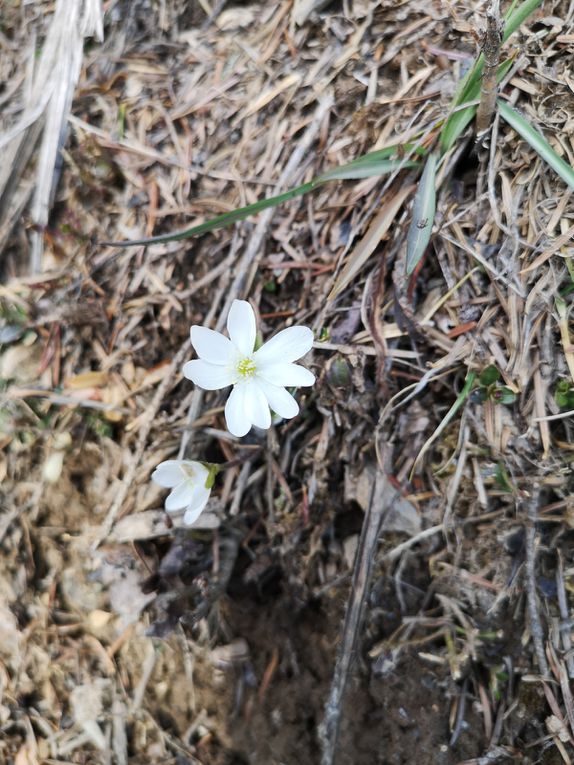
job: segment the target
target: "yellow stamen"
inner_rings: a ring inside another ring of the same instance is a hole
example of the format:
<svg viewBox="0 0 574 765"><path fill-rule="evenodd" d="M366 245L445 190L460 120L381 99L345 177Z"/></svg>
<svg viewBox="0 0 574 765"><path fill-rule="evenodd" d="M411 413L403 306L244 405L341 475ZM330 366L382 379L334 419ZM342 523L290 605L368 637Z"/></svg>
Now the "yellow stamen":
<svg viewBox="0 0 574 765"><path fill-rule="evenodd" d="M237 365L237 371L241 378L250 378L254 376L256 371L256 366L254 361L250 358L243 358Z"/></svg>

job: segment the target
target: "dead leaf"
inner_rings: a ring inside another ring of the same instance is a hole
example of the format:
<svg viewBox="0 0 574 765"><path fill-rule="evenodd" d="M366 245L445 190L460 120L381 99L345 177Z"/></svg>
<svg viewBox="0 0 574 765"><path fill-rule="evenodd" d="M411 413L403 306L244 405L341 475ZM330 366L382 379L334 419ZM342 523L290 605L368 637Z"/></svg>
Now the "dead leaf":
<svg viewBox="0 0 574 765"><path fill-rule="evenodd" d="M388 531L403 532L412 537L421 531L421 520L417 510L412 503L402 497L399 491L393 487L387 478L384 484L382 495L372 500L391 507L383 521L382 529ZM356 501L364 512L369 506L375 481L376 467L372 464L367 466L357 475L353 475L351 469L347 468L345 475L345 501Z"/></svg>
<svg viewBox="0 0 574 765"><path fill-rule="evenodd" d="M90 371L69 377L65 381L65 388L71 390L79 390L91 388L96 388L106 385L108 378L108 373L101 371Z"/></svg>

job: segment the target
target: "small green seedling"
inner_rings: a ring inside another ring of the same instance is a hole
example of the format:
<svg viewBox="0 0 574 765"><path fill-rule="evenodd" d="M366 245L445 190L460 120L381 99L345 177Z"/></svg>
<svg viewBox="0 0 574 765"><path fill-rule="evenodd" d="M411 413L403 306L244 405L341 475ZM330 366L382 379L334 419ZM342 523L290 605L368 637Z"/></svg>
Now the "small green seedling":
<svg viewBox="0 0 574 765"><path fill-rule="evenodd" d="M515 490L512 483L509 475L506 469L502 463L498 462L494 472L494 479L500 490L507 493L515 494Z"/></svg>
<svg viewBox="0 0 574 765"><path fill-rule="evenodd" d="M483 370L477 381L476 399L481 403L489 400L497 404L512 404L516 399L516 394L507 386L500 384L500 372L494 365L490 365Z"/></svg>
<svg viewBox="0 0 574 765"><path fill-rule="evenodd" d="M574 386L569 380L560 380L556 385L554 396L554 400L559 407L564 410L570 410L574 409Z"/></svg>

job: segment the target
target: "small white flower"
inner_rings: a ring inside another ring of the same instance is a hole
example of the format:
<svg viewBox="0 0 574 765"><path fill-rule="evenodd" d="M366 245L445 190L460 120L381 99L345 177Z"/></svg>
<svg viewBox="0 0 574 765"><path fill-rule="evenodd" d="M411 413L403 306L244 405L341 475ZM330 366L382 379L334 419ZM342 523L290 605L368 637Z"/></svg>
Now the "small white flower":
<svg viewBox="0 0 574 765"><path fill-rule="evenodd" d="M299 405L285 387L314 385L315 377L310 371L294 363L311 349L313 341L312 331L308 327L299 326L283 329L255 352L256 332L255 313L247 301L234 300L227 319L228 338L218 332L197 325L191 326L191 342L199 358L186 363L183 368L183 374L198 386L207 390L215 390L234 385L225 408L226 423L230 432L237 437L245 436L253 425L267 430L271 424L271 409L286 420L298 415Z"/></svg>
<svg viewBox="0 0 574 765"><path fill-rule="evenodd" d="M192 525L197 519L207 504L212 489L206 487L206 483L210 477L210 471L200 462L185 460L167 460L158 465L151 477L160 487L173 489L165 500L165 508L167 512L174 513L185 510L183 521L187 525Z"/></svg>

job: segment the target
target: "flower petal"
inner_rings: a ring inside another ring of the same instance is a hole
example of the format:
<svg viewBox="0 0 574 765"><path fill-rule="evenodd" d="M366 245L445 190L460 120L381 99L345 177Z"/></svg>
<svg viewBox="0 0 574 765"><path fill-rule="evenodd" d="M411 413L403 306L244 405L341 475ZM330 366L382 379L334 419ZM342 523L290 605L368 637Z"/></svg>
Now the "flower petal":
<svg viewBox="0 0 574 765"><path fill-rule="evenodd" d="M294 386L311 386L315 383L315 378L314 374L302 366L292 363L276 363L265 365L259 369L258 373L264 380L275 385L287 387Z"/></svg>
<svg viewBox="0 0 574 765"><path fill-rule="evenodd" d="M220 333L205 327L193 325L190 331L190 335L191 343L200 359L215 365L228 365L232 359L235 352L233 345L229 339Z"/></svg>
<svg viewBox="0 0 574 765"><path fill-rule="evenodd" d="M183 366L183 373L185 377L189 379L201 388L208 390L217 390L228 386L234 383L234 375L230 368L210 363L200 359L189 361Z"/></svg>
<svg viewBox="0 0 574 765"><path fill-rule="evenodd" d="M293 362L305 355L311 348L313 343L313 334L310 328L301 326L297 326L284 329L268 341L254 354L254 358L258 367L276 363Z"/></svg>
<svg viewBox="0 0 574 765"><path fill-rule="evenodd" d="M178 485L185 479L185 475L181 467L181 460L168 460L159 464L154 471L151 478L155 483L164 488L172 488Z"/></svg>
<svg viewBox="0 0 574 765"><path fill-rule="evenodd" d="M193 482L184 480L177 486L173 490L168 496L165 501L165 508L167 512L173 512L186 508L190 502L193 496Z"/></svg>
<svg viewBox="0 0 574 765"><path fill-rule="evenodd" d="M210 490L203 488L202 491L196 494L193 501L186 509L183 519L185 525L190 526L197 520L207 504L210 494Z"/></svg>
<svg viewBox="0 0 574 765"><path fill-rule="evenodd" d="M247 385L235 385L227 401L225 408L225 416L227 427L230 433L237 437L242 437L246 435L252 427L252 423L249 417L245 399Z"/></svg>
<svg viewBox="0 0 574 765"><path fill-rule="evenodd" d="M190 491L188 504L185 510L184 523L189 525L195 521L205 507L212 490L205 487L210 474L209 470L202 464L194 461L186 463L194 468L188 483Z"/></svg>
<svg viewBox="0 0 574 765"><path fill-rule="evenodd" d="M256 381L245 384L245 403L247 411L247 415L253 425L263 429L268 429L271 425L271 414L268 402L266 397Z"/></svg>
<svg viewBox="0 0 574 765"><path fill-rule="evenodd" d="M257 383L265 396L272 410L285 419L290 419L298 414L299 410L298 404L291 394L284 388L270 383L260 378Z"/></svg>
<svg viewBox="0 0 574 765"><path fill-rule="evenodd" d="M231 307L227 320L227 327L231 340L242 356L248 356L252 354L254 349L256 337L256 324L254 311L251 306L247 301L239 300L234 300Z"/></svg>

